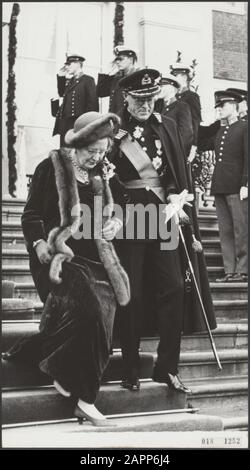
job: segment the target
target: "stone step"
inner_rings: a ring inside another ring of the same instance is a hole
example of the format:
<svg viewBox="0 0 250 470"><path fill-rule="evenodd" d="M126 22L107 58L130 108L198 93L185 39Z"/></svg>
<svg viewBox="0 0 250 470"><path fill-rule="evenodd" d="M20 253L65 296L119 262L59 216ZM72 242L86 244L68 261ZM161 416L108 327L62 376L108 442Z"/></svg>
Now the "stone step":
<svg viewBox="0 0 250 470"><path fill-rule="evenodd" d="M20 249L20 245L18 244L11 247L2 249L2 259L3 263L6 267L10 265L28 265L29 261L29 257L28 253L26 249ZM211 247L210 250L204 250L207 266L223 266L222 255L220 252L211 251Z"/></svg>
<svg viewBox="0 0 250 470"><path fill-rule="evenodd" d="M212 301L215 309L215 314L218 322L228 322L232 323L247 322L248 314L248 300L218 300Z"/></svg>
<svg viewBox="0 0 250 470"><path fill-rule="evenodd" d="M26 283L32 283L32 276L30 272L29 264L16 264L16 260L12 260L15 261L15 264L2 264L2 276L4 280L10 280L15 282ZM219 277L223 276L224 272L223 266L208 266L207 270L208 272L209 279L213 280Z"/></svg>
<svg viewBox="0 0 250 470"><path fill-rule="evenodd" d="M108 449L119 448L145 448L150 449L152 446L163 449L166 441L166 432L173 437L176 432L190 432L195 431L200 434L202 432L213 432L214 437L223 430L224 420L220 418L208 416L188 410L184 411L170 411L162 411L158 413L143 415L134 414L130 415L108 416L110 426L103 428L94 427L88 422L84 422L80 428L75 419L44 423L36 422L20 425L7 425L3 426L2 438L4 448L13 448L13 443L18 448L56 448L63 448ZM167 454L162 456L163 464L167 464ZM143 455L137 455L138 463L140 458L147 458ZM121 443L124 438L127 445L124 447ZM160 463L162 461L156 456L155 461ZM154 438L155 434L152 434L155 430L158 436ZM81 462L85 458L87 462L87 457L81 457ZM148 458L154 459L149 453ZM100 441L100 431L103 435ZM104 439L103 432L107 433ZM176 442L173 446L179 441L176 436ZM92 461L96 458L92 455ZM143 433L143 445L142 442L142 431ZM247 446L247 435L245 441ZM201 439L197 437L198 443Z"/></svg>
<svg viewBox="0 0 250 470"><path fill-rule="evenodd" d="M247 340L246 335L235 335L235 343L231 349L228 342L228 349L222 349L218 347L218 354L223 366L222 371L219 371L211 349L207 342L208 350L191 349L190 343L191 339L183 339L188 344L183 349L180 356L179 370L183 378L189 380L194 378L213 377L221 377L225 375L243 375L247 373L247 350L246 346ZM38 330L38 322L20 322L20 324L11 322L3 323L2 351L6 351L20 338L24 336L29 337ZM154 337L151 341L142 341L142 350L147 352L141 352L141 374L146 378L150 378L152 374L153 362L153 356L156 360L156 341ZM122 363L121 354L118 350L111 357L110 363L105 372L103 378L104 381L121 380ZM11 372L15 367L14 361L4 361L5 366L11 373L7 373L3 383L19 386L21 380L22 386L25 386L25 372L23 375L20 367L20 376ZM36 380L36 377L33 379L33 370L28 375L30 380ZM29 381L26 386L32 386Z"/></svg>
<svg viewBox="0 0 250 470"><path fill-rule="evenodd" d="M219 324L217 328L212 333L215 345L218 350L222 349L247 348L248 346L248 326L245 324ZM210 341L207 332L203 332L201 333L196 333L192 335L183 335L181 343L181 352L196 351L210 351L211 347ZM150 352L154 353L157 349L159 337L155 336L155 337L142 338L140 348L142 352ZM3 333L4 331L4 324L3 326Z"/></svg>
<svg viewBox="0 0 250 470"><path fill-rule="evenodd" d="M203 226L199 228L201 229L200 230L201 238L203 241L204 242L208 239L218 239L219 235L219 232L218 227L210 226Z"/></svg>
<svg viewBox="0 0 250 470"><path fill-rule="evenodd" d="M42 303L35 305L31 299L24 299L6 298L2 298L2 316L3 320L18 320L19 322L25 320L30 320L39 319L43 305Z"/></svg>
<svg viewBox="0 0 250 470"><path fill-rule="evenodd" d="M217 301L218 300L222 301L223 300L229 301L234 300L245 300L247 299L248 291L248 285L246 282L240 283L239 282L221 283L210 282L210 286L213 299Z"/></svg>
<svg viewBox="0 0 250 470"><path fill-rule="evenodd" d="M25 248L25 244L23 236L24 235L20 232L12 232L14 233L8 232L4 232L6 233L2 233L2 249L17 249L24 250Z"/></svg>
<svg viewBox="0 0 250 470"><path fill-rule="evenodd" d="M15 283L14 297L17 298L26 299L31 299L36 303L40 302L40 299L34 284L33 282L27 282L21 283L23 282L19 282Z"/></svg>
<svg viewBox="0 0 250 470"><path fill-rule="evenodd" d="M6 206L2 206L2 222L11 222L9 221L15 222L13 221L20 223L21 221L21 216L23 212L23 207L15 207L11 208Z"/></svg>
<svg viewBox="0 0 250 470"><path fill-rule="evenodd" d="M203 239L202 242L203 248L205 253L210 252L217 253L221 253L221 249L220 240L219 238L210 238L212 239L207 238L205 239Z"/></svg>
<svg viewBox="0 0 250 470"><path fill-rule="evenodd" d="M14 296L15 283L12 281L10 281L2 280L2 298L13 298Z"/></svg>
<svg viewBox="0 0 250 470"><path fill-rule="evenodd" d="M235 376L246 375L248 371L248 350L244 348L245 349L226 349L218 351L218 355L222 365L223 369L220 371L214 358L212 351L181 352L179 368L181 377L185 380L212 377L214 378L226 376Z"/></svg>
<svg viewBox="0 0 250 470"><path fill-rule="evenodd" d="M248 303L247 299L245 300L214 300L213 303L215 311L215 315L219 323L228 323L226 322L235 323L243 323L247 321L248 313ZM5 299L6 295L3 295L3 299L4 303L2 307L2 316L3 320L28 320L39 319L41 315L43 307L43 303L39 301L34 303L32 299L27 299L28 300L32 301L34 311L29 309L26 312L25 308L18 308L18 303L13 310L10 304L5 303L10 299ZM12 300L21 301L27 301L24 299L16 298ZM6 292L6 289L1 290L5 292Z"/></svg>
<svg viewBox="0 0 250 470"><path fill-rule="evenodd" d="M9 233L7 234L21 234L23 237L22 229L20 221L12 220L10 221L3 221L2 224L2 230L3 234Z"/></svg>
<svg viewBox="0 0 250 470"><path fill-rule="evenodd" d="M188 405L200 409L204 414L220 416L221 417L234 417L247 416L248 404L248 380L247 376L243 377L238 377L231 376L221 379L214 379L202 381L196 381L189 384L192 390L192 393L188 395Z"/></svg>
<svg viewBox="0 0 250 470"><path fill-rule="evenodd" d="M208 277L211 282L217 279L218 278L222 277L224 274L224 268L221 264L221 266L207 266Z"/></svg>
<svg viewBox="0 0 250 470"><path fill-rule="evenodd" d="M11 280L15 282L20 282L24 283L33 281L32 280L32 276L30 272L30 269L28 264L16 265L18 264L8 265L4 265L3 263L2 268L2 275L3 279L7 280Z"/></svg>
<svg viewBox="0 0 250 470"><path fill-rule="evenodd" d="M2 251L2 257L3 263L5 266L14 265L22 265L26 264L27 265L29 261L29 256L27 250L21 249L19 249L19 245L17 249L16 247L10 248L3 248Z"/></svg>
<svg viewBox="0 0 250 470"><path fill-rule="evenodd" d="M218 224L217 215L215 214L199 214L198 217L198 224L200 229L204 227L212 227L218 229Z"/></svg>
<svg viewBox="0 0 250 470"><path fill-rule="evenodd" d="M19 387L25 388L29 388L42 385L48 385L52 384L51 378L39 371L38 367L33 367L23 363L15 361L8 361L2 360L2 386L5 388ZM122 360L120 352L114 352L110 357L110 361L104 373L102 381L103 383L115 381L120 381L122 378ZM139 375L140 379L150 378L152 376L153 364L153 355L150 353L140 353L140 366ZM31 330L29 334L33 334ZM2 347L5 348L5 343Z"/></svg>
<svg viewBox="0 0 250 470"><path fill-rule="evenodd" d="M248 342L248 325L244 324L231 324L221 323L216 329L212 331L212 333L216 347L219 349L247 348ZM21 320L17 321L9 320L3 320L2 327L2 350L4 351L9 349L16 341L25 336L29 336L35 333L39 330L39 319L34 319L32 320ZM190 335L183 335L182 339L181 350L182 352L199 351L210 351L211 347L207 332L203 332ZM140 348L142 352L155 352L157 348L159 337L156 336L142 338ZM119 348L119 344L117 340L114 344L114 348ZM34 307L29 309L34 314ZM20 307L20 312L24 305L23 303ZM23 301L24 303L28 303L28 301Z"/></svg>
<svg viewBox="0 0 250 470"><path fill-rule="evenodd" d="M223 266L223 262L222 253L215 252L209 251L204 251L205 255L206 265L209 267L218 267L222 268ZM4 253L3 254L4 256Z"/></svg>
<svg viewBox="0 0 250 470"><path fill-rule="evenodd" d="M247 415L247 397L248 391L247 376L239 380L233 377L225 377L221 380L211 379L203 381L191 381L187 383L193 391L188 395L170 392L167 386L163 384L157 384L151 381L142 381L140 392L133 393L131 398L131 392L120 388L119 384L107 384L102 386L97 400L96 405L101 412L107 416L137 413L151 413L156 417L160 413L187 410L187 406L195 409L199 408L198 416L206 414L207 418L212 416L222 419L225 423L225 418L233 420L236 416L238 420ZM3 425L17 423L42 422L56 420L73 420L74 403L72 399L67 399L58 394L53 387L38 387L31 390L15 390L3 391ZM144 416L145 424L148 418ZM129 416L130 421L134 416Z"/></svg>
<svg viewBox="0 0 250 470"><path fill-rule="evenodd" d="M72 419L75 405L74 399L62 397L52 386L33 388L32 390L15 390L3 391L2 396L2 424L65 419ZM186 407L186 394L182 393L170 392L168 388L165 384L158 384L151 381L142 384L140 392L134 392L131 396L131 392L120 387L120 383L102 385L95 404L100 411L105 415L113 415L113 414L142 412L183 409Z"/></svg>
<svg viewBox="0 0 250 470"><path fill-rule="evenodd" d="M15 208L24 207L25 203L26 203L26 199L24 198L14 198L10 196L4 196L2 200L2 206L5 208L9 208L11 211L11 208Z"/></svg>

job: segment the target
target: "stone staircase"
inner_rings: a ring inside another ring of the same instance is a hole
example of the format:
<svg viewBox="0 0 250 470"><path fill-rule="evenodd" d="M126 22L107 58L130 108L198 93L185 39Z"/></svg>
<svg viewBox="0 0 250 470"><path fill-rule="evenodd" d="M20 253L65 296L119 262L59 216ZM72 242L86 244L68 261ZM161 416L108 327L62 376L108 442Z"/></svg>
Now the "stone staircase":
<svg viewBox="0 0 250 470"><path fill-rule="evenodd" d="M109 416L117 426L116 430L203 430L246 429L248 410L247 378L248 366L247 341L248 337L247 322L247 283L219 284L214 283L215 277L223 273L222 260L215 209L201 209L199 217L199 221L208 268L211 290L219 327L213 333L214 339L223 368L220 372L214 360L207 334L203 333L183 337L180 362L180 374L183 379L192 389L192 394L172 393L166 385L154 383L151 378L158 338L154 336L143 338L141 344L141 390L136 394L120 388L121 372L121 353L116 344L103 378L103 382L96 405L104 414ZM29 271L28 260L20 224L20 218L25 201L14 199L3 200L2 209L2 276L3 280L2 323L2 351L6 350L21 337L32 334L38 330L39 320L43 306L37 294ZM59 429L67 423L76 421L72 418L74 405L73 401L60 396L53 387L48 376L24 364L2 361L3 404L2 419L5 433L26 423L35 424L56 423ZM87 432L94 429L86 422L82 428Z"/></svg>

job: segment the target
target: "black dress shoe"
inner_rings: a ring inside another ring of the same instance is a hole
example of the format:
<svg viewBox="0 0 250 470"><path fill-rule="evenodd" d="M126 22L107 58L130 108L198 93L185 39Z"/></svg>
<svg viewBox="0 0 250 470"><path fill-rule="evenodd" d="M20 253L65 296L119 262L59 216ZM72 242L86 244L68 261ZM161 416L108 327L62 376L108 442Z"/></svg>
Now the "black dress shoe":
<svg viewBox="0 0 250 470"><path fill-rule="evenodd" d="M138 378L134 378L136 379L123 379L121 383L121 387L124 388L125 388L131 391L139 391L140 387L140 383Z"/></svg>
<svg viewBox="0 0 250 470"><path fill-rule="evenodd" d="M3 360L11 360L13 358L13 354L12 354L8 352L4 352L0 354L2 355L1 356Z"/></svg>
<svg viewBox="0 0 250 470"><path fill-rule="evenodd" d="M220 283L227 282L233 282L234 278L234 274L232 273L228 274L227 274L221 278L216 278L215 282L219 283L222 282Z"/></svg>
<svg viewBox="0 0 250 470"><path fill-rule="evenodd" d="M173 375L169 373L168 372L165 376L159 375L155 372L154 371L153 377L152 377L154 381L161 383L166 383L171 390L179 391L182 392L186 393L190 393L193 391L192 390L184 385L179 378L178 375Z"/></svg>

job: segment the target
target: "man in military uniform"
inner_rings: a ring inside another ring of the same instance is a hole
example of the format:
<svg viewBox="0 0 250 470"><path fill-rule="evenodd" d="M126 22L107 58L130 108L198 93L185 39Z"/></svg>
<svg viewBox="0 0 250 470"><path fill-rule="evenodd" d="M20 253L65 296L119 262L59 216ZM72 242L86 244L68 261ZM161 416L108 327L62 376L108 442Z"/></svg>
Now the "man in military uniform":
<svg viewBox="0 0 250 470"><path fill-rule="evenodd" d="M136 69L137 56L134 50L124 45L125 46L116 46L114 50L115 58L113 62L113 67L109 74L101 73L98 74L97 91L98 97L102 98L110 96L109 107L109 111L116 113L124 106L124 98L123 93L119 85L120 79L134 72Z"/></svg>
<svg viewBox="0 0 250 470"><path fill-rule="evenodd" d="M67 131L73 127L76 119L82 114L89 111L98 111L99 109L98 100L96 92L96 88L94 80L91 76L84 74L83 69L83 63L86 59L78 54L68 56L64 67L62 67L57 75L57 83L58 93L60 97L63 97L63 101L57 113L53 134L53 135L60 134L60 146L65 146L64 137Z"/></svg>
<svg viewBox="0 0 250 470"><path fill-rule="evenodd" d="M201 107L199 95L195 92L190 89L190 82L192 78L192 71L191 67L184 63L178 62L170 66L170 70L171 74L175 76L180 83L180 87L176 95L177 100L181 100L185 102L189 105L192 117L193 133L193 139L191 149L188 157L188 161L192 162L195 157L197 147L198 135L198 131L201 120Z"/></svg>
<svg viewBox="0 0 250 470"><path fill-rule="evenodd" d="M242 89L236 88L228 88L227 91L231 91L234 92L239 95L239 106L238 110L239 118L244 121L248 121L248 112L247 95L247 91Z"/></svg>
<svg viewBox="0 0 250 470"><path fill-rule="evenodd" d="M215 196L215 202L218 219L220 237L225 273L224 277L216 279L217 282L243 282L247 280L248 267L247 254L247 209L248 187L248 172L247 123L238 119L237 107L240 100L239 94L233 91L226 90L224 91L219 91L215 93L216 102L215 107L219 109L220 117L224 124L222 127L216 122L207 128L203 127L200 139L199 146L200 150L215 150L216 161L211 186L211 194Z"/></svg>
<svg viewBox="0 0 250 470"><path fill-rule="evenodd" d="M165 74L165 75L161 77L160 86L161 84L161 91L155 105L155 111L174 119L180 132L182 139L185 151L186 156L188 156L190 152L193 140L193 132L192 117L189 105L185 101L176 99L176 94L180 88L180 84L174 76Z"/></svg>
<svg viewBox="0 0 250 470"><path fill-rule="evenodd" d="M147 271L155 299L153 316L157 317L160 339L157 360L153 374L153 380L168 384L170 388L187 393L188 389L177 376L180 347L181 331L191 332L205 329L197 299L193 294L188 315L184 311L188 303L185 299L184 284L184 262L178 243L170 249L163 249L161 242L163 237L158 232L156 237L150 236L150 222L145 213L141 223L145 228L145 236L141 237L137 231L116 241L117 251L130 279L131 289L131 302L125 307L119 308L117 314L118 331L120 338L124 365L122 386L133 391L139 390L139 349L141 330L143 298L147 291L143 282L146 263L148 263ZM121 127L117 134L111 156L120 180L124 185L124 191L129 197L130 206L144 208L154 207L160 212L160 205L169 202L175 202L178 194L185 188L189 190L185 157L181 139L175 121L154 112L155 99L160 89L158 82L161 76L157 70L147 68L137 71L121 80L120 85L124 91L127 105L120 114L121 120ZM216 326L203 255L200 253L198 271L202 266L203 278L201 284L202 296L206 297L205 302L211 327ZM190 253L193 240L192 227L187 225ZM137 229L140 224L137 219ZM182 210L179 216L183 216Z"/></svg>

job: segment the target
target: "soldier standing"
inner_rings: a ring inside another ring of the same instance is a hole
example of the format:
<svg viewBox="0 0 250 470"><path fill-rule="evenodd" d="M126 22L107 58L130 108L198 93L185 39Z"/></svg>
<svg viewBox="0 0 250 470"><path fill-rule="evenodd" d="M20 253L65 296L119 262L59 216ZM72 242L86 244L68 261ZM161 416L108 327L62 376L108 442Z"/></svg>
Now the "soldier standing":
<svg viewBox="0 0 250 470"><path fill-rule="evenodd" d="M248 271L247 250L248 241L247 234L247 209L248 187L248 173L247 122L238 119L237 107L240 100L239 94L233 91L226 90L224 91L219 91L215 93L216 102L215 107L219 109L221 119L224 125L222 126L217 122L206 128L201 126L201 138L199 144L200 150L214 150L216 159L211 188L211 194L215 196L215 202L218 219L220 237L225 273L224 277L216 279L217 282L243 282L247 280Z"/></svg>
<svg viewBox="0 0 250 470"><path fill-rule="evenodd" d="M193 140L193 132L192 117L189 105L185 101L176 99L176 94L180 88L180 84L176 78L170 75L165 75L161 77L160 86L161 84L161 91L155 105L155 111L174 119L180 132L182 139L185 151L186 156L188 156L190 152Z"/></svg>
<svg viewBox="0 0 250 470"><path fill-rule="evenodd" d="M116 46L114 50L115 57L112 68L109 74L99 73L98 77L97 88L97 93L99 98L106 97L110 96L109 107L109 111L116 113L124 106L124 98L123 93L119 85L120 79L132 73L136 70L137 55L134 50L126 46Z"/></svg>
<svg viewBox="0 0 250 470"><path fill-rule="evenodd" d="M81 115L89 111L98 111L99 107L94 78L83 73L83 65L85 58L79 55L75 54L68 56L64 67L62 67L57 75L57 86L59 96L64 98L62 104L57 112L53 135L60 134L60 147L65 146L64 137L68 130L74 127L75 120Z"/></svg>
<svg viewBox="0 0 250 470"><path fill-rule="evenodd" d="M247 95L247 91L242 89L234 88L228 88L227 91L232 91L239 95L239 107L238 111L239 115L239 118L244 121L248 121L248 112Z"/></svg>
<svg viewBox="0 0 250 470"><path fill-rule="evenodd" d="M188 161L192 162L195 157L197 147L198 135L198 131L201 120L201 107L199 95L195 92L190 89L190 82L192 78L192 71L191 67L183 63L179 62L170 66L171 74L176 77L180 84L180 88L176 95L177 100L181 100L185 102L189 105L192 117L193 133L193 139L191 149L188 157Z"/></svg>
<svg viewBox="0 0 250 470"><path fill-rule="evenodd" d="M118 254L130 279L131 289L131 302L125 307L119 308L117 314L117 325L121 343L124 365L122 386L132 391L139 390L139 351L142 317L142 307L144 296L147 291L144 284L145 262L149 264L148 271L155 300L153 316L157 318L160 340L157 352L157 359L153 374L153 381L165 383L172 389L184 392L190 391L178 377L178 367L181 333L182 329L190 332L204 330L205 326L201 319L201 312L194 295L191 292L190 303L186 301L184 285L184 261L178 244L171 248L163 249L161 244L162 238L157 229L156 237L150 235L151 226L147 213L141 222L145 229L145 235L141 236L136 230L140 224L137 219L134 236L126 236L116 242ZM160 90L158 83L160 75L157 70L146 68L135 72L119 81L124 92L127 105L120 114L122 124L115 139L111 157L116 167L116 171L133 208L155 208L158 212L161 204L176 201L177 194L184 189L189 189L183 145L174 120L154 112L155 98ZM212 327L216 327L203 254L198 252L199 260L195 265L203 274L201 286L203 298ZM192 230L191 225L187 225L189 251L194 253ZM184 309L189 305L189 311Z"/></svg>

